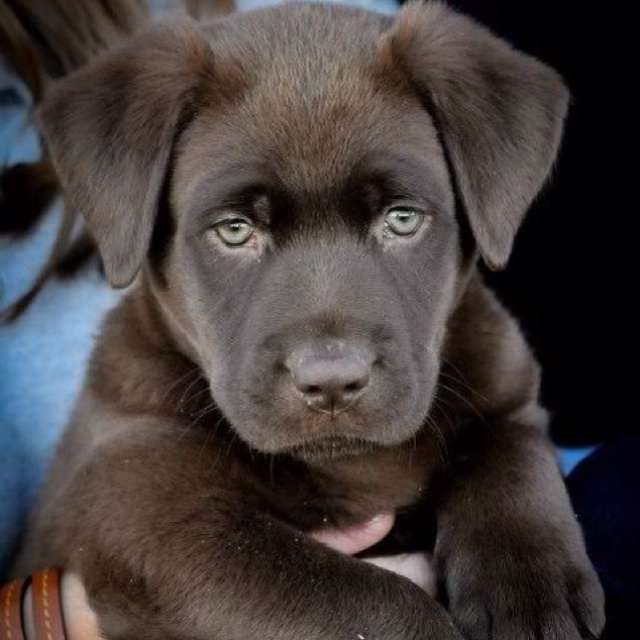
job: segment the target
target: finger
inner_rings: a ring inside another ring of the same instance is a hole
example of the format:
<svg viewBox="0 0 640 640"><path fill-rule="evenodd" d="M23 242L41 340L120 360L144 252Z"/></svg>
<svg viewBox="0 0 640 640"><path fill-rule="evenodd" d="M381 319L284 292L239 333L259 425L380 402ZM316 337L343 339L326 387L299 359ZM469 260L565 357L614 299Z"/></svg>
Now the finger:
<svg viewBox="0 0 640 640"><path fill-rule="evenodd" d="M356 554L371 547L384 538L392 528L395 521L395 514L390 512L379 515L363 524L343 529L325 529L317 531L311 534L313 538L333 549L349 555Z"/></svg>
<svg viewBox="0 0 640 640"><path fill-rule="evenodd" d="M84 587L77 576L68 573L63 575L61 585L61 590L65 624L69 640L102 640L99 631L97 617L89 605Z"/></svg>

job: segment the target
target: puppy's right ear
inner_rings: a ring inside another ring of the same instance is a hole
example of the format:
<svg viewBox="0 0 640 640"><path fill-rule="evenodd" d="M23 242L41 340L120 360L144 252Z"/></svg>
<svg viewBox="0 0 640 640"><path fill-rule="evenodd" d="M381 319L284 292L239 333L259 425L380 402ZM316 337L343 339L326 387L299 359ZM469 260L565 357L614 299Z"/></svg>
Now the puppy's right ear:
<svg viewBox="0 0 640 640"><path fill-rule="evenodd" d="M179 132L195 111L205 89L210 89L215 80L213 54L207 42L190 20L182 20L178 25L157 24L130 40L124 48L108 54L87 67L53 85L39 112L44 137L63 187L68 206L75 208L85 217L89 229L97 244L110 285L124 288L135 278L149 247L162 189L168 172L173 144Z"/></svg>
<svg viewBox="0 0 640 640"><path fill-rule="evenodd" d="M548 177L557 154L569 101L569 92L558 74L538 60L518 51L472 20L455 12L442 2L410 0L400 11L393 28L382 38L381 47L385 59L401 71L436 121L445 147L450 157L453 171L474 237L486 264L495 270L504 267L510 255L516 234L532 202Z"/></svg>

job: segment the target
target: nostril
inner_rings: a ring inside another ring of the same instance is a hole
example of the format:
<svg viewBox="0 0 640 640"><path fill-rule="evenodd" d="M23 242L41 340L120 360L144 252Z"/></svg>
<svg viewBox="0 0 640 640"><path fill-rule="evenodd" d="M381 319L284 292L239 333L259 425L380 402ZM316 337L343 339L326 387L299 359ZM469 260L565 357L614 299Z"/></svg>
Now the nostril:
<svg viewBox="0 0 640 640"><path fill-rule="evenodd" d="M354 381L345 385L344 390L348 393L354 393L358 392L362 390L367 386L368 382L368 377L358 380Z"/></svg>
<svg viewBox="0 0 640 640"><path fill-rule="evenodd" d="M313 396L323 393L322 387L315 385L300 385L299 388L304 395L308 395Z"/></svg>

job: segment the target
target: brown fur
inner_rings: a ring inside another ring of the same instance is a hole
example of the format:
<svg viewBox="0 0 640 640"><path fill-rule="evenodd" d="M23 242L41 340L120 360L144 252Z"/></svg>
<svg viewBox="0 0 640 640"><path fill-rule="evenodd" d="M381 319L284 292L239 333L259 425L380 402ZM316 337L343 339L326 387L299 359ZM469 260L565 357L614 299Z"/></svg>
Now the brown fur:
<svg viewBox="0 0 640 640"><path fill-rule="evenodd" d="M17 571L53 562L81 575L106 637L111 639L324 640L461 640L512 639L576 640L602 631L603 595L588 559L548 440L545 413L538 404L539 370L515 322L485 287L475 267L477 249L494 268L506 261L517 228L555 158L569 96L557 74L438 3L408 6L397 20L354 9L290 5L216 21L201 29L190 23L156 27L54 88L41 113L44 131L69 199L82 210L99 247L109 280L118 287L140 279L103 326L78 405L58 451ZM310 413L292 391L283 352L337 337L361 350L363 341L375 352L368 392L342 418ZM392 508L400 514L386 551L430 547L426 524L436 517L435 558L449 601L449 612L406 579L328 550L305 534L320 527L351 525ZM392 241L379 226L379 211L399 193L431 212L416 238ZM255 221L255 242L242 249L223 248L213 233L219 211L230 207Z"/></svg>

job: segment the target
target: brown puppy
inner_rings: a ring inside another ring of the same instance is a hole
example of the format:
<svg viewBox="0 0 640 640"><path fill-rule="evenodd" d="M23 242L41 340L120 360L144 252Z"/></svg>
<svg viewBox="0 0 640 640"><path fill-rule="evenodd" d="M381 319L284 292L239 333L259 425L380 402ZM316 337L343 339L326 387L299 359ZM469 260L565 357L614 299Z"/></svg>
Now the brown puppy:
<svg viewBox="0 0 640 640"><path fill-rule="evenodd" d="M556 155L568 100L564 84L553 71L438 3L409 5L396 19L349 8L292 5L233 16L206 25L157 26L53 89L41 113L46 138L70 202L84 213L114 287L138 283L104 324L76 410L60 447L24 548L21 571L46 563L60 564L81 575L106 636L113 639L322 640L446 640L468 638L572 640L598 635L603 625L603 599L545 433L545 413L538 405L538 368L516 324L483 285L475 268L477 252L494 269L505 264L526 209L544 183ZM387 549L430 546L429 522L436 518L435 556L451 614L408 580L330 550L305 534L326 526L350 526L392 509L399 515Z"/></svg>

